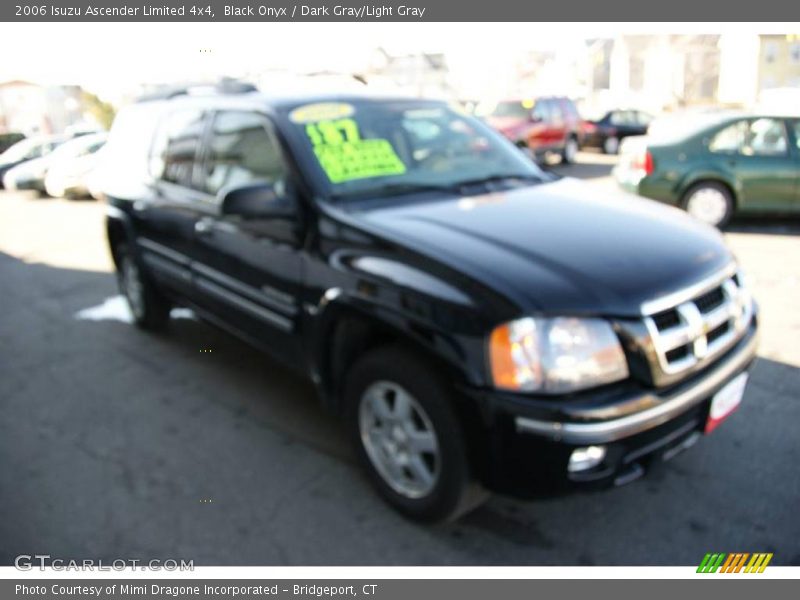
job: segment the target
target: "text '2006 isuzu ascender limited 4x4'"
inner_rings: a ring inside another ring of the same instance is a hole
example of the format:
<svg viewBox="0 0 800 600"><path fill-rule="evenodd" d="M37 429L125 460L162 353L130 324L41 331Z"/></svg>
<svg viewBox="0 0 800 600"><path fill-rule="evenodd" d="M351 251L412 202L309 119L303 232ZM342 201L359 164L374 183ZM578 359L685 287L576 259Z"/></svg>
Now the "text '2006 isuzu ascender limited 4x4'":
<svg viewBox="0 0 800 600"><path fill-rule="evenodd" d="M605 198L583 183L546 174L499 134L441 102L354 94L272 95L229 83L203 93L187 89L145 99L122 111L112 130L104 159L108 238L123 292L140 327L165 326L171 306L183 305L310 376L324 404L342 416L363 465L382 496L403 514L423 520L449 519L474 505L488 490L517 495L627 483L711 430L739 404L756 347L757 312L737 264L717 231L672 208L633 198Z"/></svg>

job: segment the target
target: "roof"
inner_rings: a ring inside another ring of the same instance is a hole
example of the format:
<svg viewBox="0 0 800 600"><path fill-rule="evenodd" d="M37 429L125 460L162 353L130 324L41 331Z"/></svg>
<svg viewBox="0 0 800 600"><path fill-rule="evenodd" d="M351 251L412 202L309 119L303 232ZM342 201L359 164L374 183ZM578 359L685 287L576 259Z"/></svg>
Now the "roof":
<svg viewBox="0 0 800 600"><path fill-rule="evenodd" d="M161 92L144 96L138 100L137 104L149 104L159 102L168 102L181 105L198 106L206 106L210 101L216 106L236 108L247 107L251 108L268 106L276 108L304 103L339 101L393 100L398 101L418 100L436 102L440 101L393 94L387 94L366 87L362 90L355 90L351 87L347 88L335 89L328 86L314 86L304 82L295 87L282 87L273 91L260 90L249 84L244 84L240 87L216 86L212 85L182 86L166 89Z"/></svg>

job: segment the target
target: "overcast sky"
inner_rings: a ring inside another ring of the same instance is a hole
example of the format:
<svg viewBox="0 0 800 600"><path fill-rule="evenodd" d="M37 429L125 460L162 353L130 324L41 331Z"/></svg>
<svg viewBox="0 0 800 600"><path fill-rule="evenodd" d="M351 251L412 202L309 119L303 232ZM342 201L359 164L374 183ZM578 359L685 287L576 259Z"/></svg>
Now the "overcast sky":
<svg viewBox="0 0 800 600"><path fill-rule="evenodd" d="M503 24L379 23L87 23L0 23L0 80L21 79L47 84L78 84L111 98L135 83L155 83L216 77L272 69L287 69L300 72L327 70L350 72L363 68L375 48L382 46L395 53L428 52L445 52L451 71L471 74L478 79L496 77L515 56L526 50L552 50L564 54L576 53L587 38L608 37L620 33L713 33L734 29L752 31L754 26L749 24L550 24L525 23ZM755 25L762 32L798 30L796 24Z"/></svg>

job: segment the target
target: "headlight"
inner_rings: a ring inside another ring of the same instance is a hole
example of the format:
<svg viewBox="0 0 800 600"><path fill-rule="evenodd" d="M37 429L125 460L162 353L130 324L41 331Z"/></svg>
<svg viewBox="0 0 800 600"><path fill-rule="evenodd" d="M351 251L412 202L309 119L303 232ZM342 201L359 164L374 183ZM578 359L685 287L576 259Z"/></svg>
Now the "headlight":
<svg viewBox="0 0 800 600"><path fill-rule="evenodd" d="M538 391L546 393L564 393L609 383L627 378L629 373L623 350L615 333L607 321L593 318L539 318L527 317L501 325L494 329L489 338L489 356L492 377L495 387L515 391Z"/></svg>

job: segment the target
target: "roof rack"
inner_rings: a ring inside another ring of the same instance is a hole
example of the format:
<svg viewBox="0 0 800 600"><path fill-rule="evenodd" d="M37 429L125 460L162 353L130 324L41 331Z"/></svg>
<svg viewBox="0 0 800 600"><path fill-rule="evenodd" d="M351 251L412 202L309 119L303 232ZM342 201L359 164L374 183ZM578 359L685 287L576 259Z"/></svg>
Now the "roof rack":
<svg viewBox="0 0 800 600"><path fill-rule="evenodd" d="M244 94L258 91L257 87L251 83L229 78L223 78L219 82L211 84L207 83L202 83L165 87L154 92L145 94L139 97L135 102L146 102L160 100L165 100L184 95L223 94Z"/></svg>

